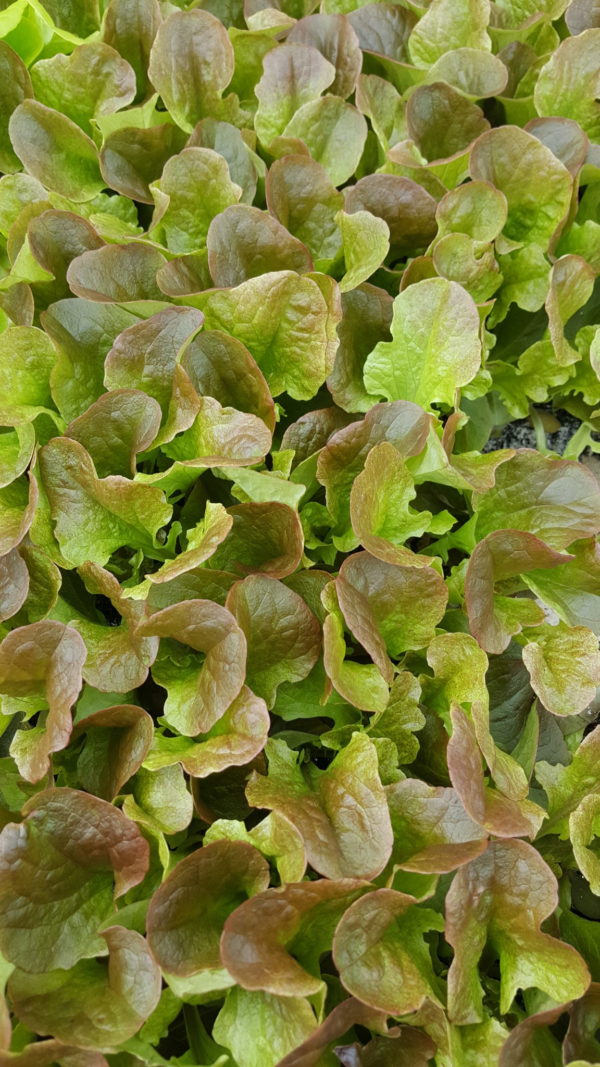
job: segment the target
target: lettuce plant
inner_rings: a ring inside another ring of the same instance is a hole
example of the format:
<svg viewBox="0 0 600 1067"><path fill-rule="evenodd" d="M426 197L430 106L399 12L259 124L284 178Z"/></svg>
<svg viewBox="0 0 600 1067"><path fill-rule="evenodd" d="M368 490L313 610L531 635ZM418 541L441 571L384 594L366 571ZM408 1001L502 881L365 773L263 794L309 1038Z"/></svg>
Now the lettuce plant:
<svg viewBox="0 0 600 1067"><path fill-rule="evenodd" d="M0 0L0 992L0 1067L573 1067L600 1062L600 703L600 487L596 457L600 427L600 23L595 0L406 0L401 3L311 0ZM577 429L560 455L550 434L562 423ZM530 422L529 448L516 434Z"/></svg>

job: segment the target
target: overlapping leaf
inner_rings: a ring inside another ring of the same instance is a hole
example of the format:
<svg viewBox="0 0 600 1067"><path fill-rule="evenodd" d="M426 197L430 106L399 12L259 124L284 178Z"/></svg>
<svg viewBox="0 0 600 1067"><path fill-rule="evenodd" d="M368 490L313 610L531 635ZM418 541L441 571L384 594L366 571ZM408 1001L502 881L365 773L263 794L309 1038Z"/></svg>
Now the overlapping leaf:
<svg viewBox="0 0 600 1067"><path fill-rule="evenodd" d="M600 304L599 19L593 0L433 0L429 4L313 0L5 0L0 5L0 1044L1 1067L185 1066L244 1067L555 1067L598 1062L598 938L600 533Z"/></svg>

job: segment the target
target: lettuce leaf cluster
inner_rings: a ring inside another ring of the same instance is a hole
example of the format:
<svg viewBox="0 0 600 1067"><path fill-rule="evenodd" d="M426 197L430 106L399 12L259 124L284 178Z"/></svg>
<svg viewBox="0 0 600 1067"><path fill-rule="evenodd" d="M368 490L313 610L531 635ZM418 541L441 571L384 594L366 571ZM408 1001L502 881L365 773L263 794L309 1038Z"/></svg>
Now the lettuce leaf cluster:
<svg viewBox="0 0 600 1067"><path fill-rule="evenodd" d="M0 987L0 1067L573 1067L600 1062L600 702L600 484L595 454L600 447L600 21L595 0L404 0L400 3L316 0L0 0ZM550 433L566 418L578 426L562 456L552 449ZM536 448L511 448L511 424L527 418Z"/></svg>

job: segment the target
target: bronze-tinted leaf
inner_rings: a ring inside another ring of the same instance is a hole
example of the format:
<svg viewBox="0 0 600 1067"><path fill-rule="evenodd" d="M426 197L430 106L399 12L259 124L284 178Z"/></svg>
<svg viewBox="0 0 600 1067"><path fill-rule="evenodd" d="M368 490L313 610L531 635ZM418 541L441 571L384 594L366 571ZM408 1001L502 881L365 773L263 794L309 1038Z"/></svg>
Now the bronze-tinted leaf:
<svg viewBox="0 0 600 1067"><path fill-rule="evenodd" d="M0 557L0 622L15 616L26 600L29 588L29 574L27 566L17 549L13 549L4 556Z"/></svg>
<svg viewBox="0 0 600 1067"><path fill-rule="evenodd" d="M161 18L158 0L111 0L106 9L103 28L103 39L128 61L135 73L137 85L137 96L142 98L148 87L148 75L147 70L151 47L159 27Z"/></svg>
<svg viewBox="0 0 600 1067"><path fill-rule="evenodd" d="M321 635L319 623L302 598L280 581L262 574L254 574L235 584L226 601L248 643L247 684L272 707L278 686L283 682L299 681L306 677L317 660L321 645Z"/></svg>
<svg viewBox="0 0 600 1067"><path fill-rule="evenodd" d="M480 108L468 100L460 93L444 82L416 86L407 103L407 122L409 133L427 160L446 158L463 151L481 134L489 128L489 123Z"/></svg>
<svg viewBox="0 0 600 1067"><path fill-rule="evenodd" d="M3 695L2 710L6 715L21 709L23 699L31 712L46 707L47 715L42 714L35 729L19 731L16 759L22 774L29 781L38 781L47 773L51 754L61 750L68 744L72 729L71 710L81 688L83 667L87 653L83 640L73 629L57 621L48 620L15 629L7 635L0 646L0 691Z"/></svg>
<svg viewBox="0 0 600 1067"><path fill-rule="evenodd" d="M187 672L168 666L164 661L155 667L153 673L157 681L170 691L165 707L166 719L182 734L191 737L207 731L220 719L242 688L246 670L246 637L230 611L211 601L196 599L166 607L138 625L137 633L145 637L154 636L171 639L204 654L204 658L195 657Z"/></svg>
<svg viewBox="0 0 600 1067"><path fill-rule="evenodd" d="M355 422L337 432L329 441L319 457L317 472L318 479L325 486L328 509L342 528L349 523L350 492L354 480L364 467L367 455L373 445L384 440L390 441L404 457L418 454L424 447L432 418L415 404L407 401L398 401L391 403L374 405L362 420Z"/></svg>
<svg viewBox="0 0 600 1067"><path fill-rule="evenodd" d="M269 866L257 849L245 843L221 840L196 850L179 862L152 898L147 921L149 943L154 957L167 972L181 976L192 975L206 969L215 969L221 966L219 943L224 921L247 897L266 889L269 882Z"/></svg>
<svg viewBox="0 0 600 1067"><path fill-rule="evenodd" d="M185 771L193 777L202 778L217 774L230 767L243 766L254 760L262 750L267 740L270 722L265 702L244 686L239 694L221 717L201 739L193 740L183 737L156 737L153 749L144 760L144 766L152 770L180 762Z"/></svg>
<svg viewBox="0 0 600 1067"><path fill-rule="evenodd" d="M566 548L574 541L595 534L600 527L600 488L590 472L583 465L566 460L552 459L524 448L498 468L494 488L474 496L474 508L477 513L477 535L480 540L493 530L519 529L533 534L552 547L559 550Z"/></svg>
<svg viewBox="0 0 600 1067"><path fill-rule="evenodd" d="M310 14L298 21L287 36L287 42L306 44L315 47L336 68L336 77L329 87L330 92L345 99L354 91L362 63L359 40L352 26L351 21L341 14Z"/></svg>
<svg viewBox="0 0 600 1067"><path fill-rule="evenodd" d="M186 532L186 547L173 559L168 561L156 571L149 574L148 579L154 584L165 583L198 567L210 558L229 533L233 524L233 517L219 504L213 504L208 500L203 518L194 528Z"/></svg>
<svg viewBox="0 0 600 1067"><path fill-rule="evenodd" d="M557 885L551 870L532 846L517 840L490 842L486 852L458 871L446 899L446 937L456 953L449 973L449 1016L459 1025L474 1023L482 1019L482 991L476 969L487 942L499 960L501 980L500 1010L504 1013L508 1011L518 989L540 988L556 1001L566 1001L582 995L589 985L589 972L583 960L573 948L540 930L541 923L555 910L557 903Z"/></svg>
<svg viewBox="0 0 600 1067"><path fill-rule="evenodd" d="M352 1026L361 1025L378 1033L389 1033L391 1037L397 1037L406 1032L397 1027L388 1030L385 1013L378 1012L352 997L350 997L337 1004L312 1035L281 1061L279 1067L316 1067L325 1050L337 1039L343 1036ZM421 1067L421 1064L414 1064L413 1067ZM429 1047L433 1049L433 1042Z"/></svg>
<svg viewBox="0 0 600 1067"><path fill-rule="evenodd" d="M453 870L477 856L485 849L486 835L484 830L468 816L455 790L444 787L430 786L418 779L408 779L388 785L386 792L394 834L394 848L391 861L403 869L423 873L441 873Z"/></svg>
<svg viewBox="0 0 600 1067"><path fill-rule="evenodd" d="M390 174L372 174L360 179L355 185L348 187L345 196L345 208L349 213L365 210L385 220L389 226L392 255L397 258L420 248L425 248L436 234L435 218L436 204L432 196L421 186L409 178Z"/></svg>
<svg viewBox="0 0 600 1067"><path fill-rule="evenodd" d="M108 1051L119 1046L135 1034L158 1005L161 987L161 975L141 934L118 926L112 926L100 934L108 948L108 968L103 962L85 959L78 962L70 971L52 970L45 974L30 974L20 970L13 972L10 982L10 996L17 1015L26 1025L44 1033L51 1033L62 1041L75 1041L84 1048Z"/></svg>
<svg viewBox="0 0 600 1067"><path fill-rule="evenodd" d="M102 565L108 561L113 551L121 546L153 548L158 530L170 520L172 509L161 490L153 486L137 484L119 474L98 479L92 460L81 444L67 437L54 438L41 450L39 463L57 539L65 559L74 567L89 561Z"/></svg>
<svg viewBox="0 0 600 1067"><path fill-rule="evenodd" d="M377 559L365 551L348 556L341 567L338 593L341 608L351 629L355 632L349 615L350 601L346 596L346 586L351 586L366 602L383 638L390 656L396 657L406 650L425 647L434 636L435 628L443 616L448 598L448 593L443 580L437 572L430 567L395 566Z"/></svg>
<svg viewBox="0 0 600 1067"><path fill-rule="evenodd" d="M99 478L114 474L130 477L135 474L137 454L149 448L158 434L162 415L158 402L143 392L132 389L122 389L104 394L85 412L71 422L65 431L65 435L77 440L87 451L94 463Z"/></svg>
<svg viewBox="0 0 600 1067"><path fill-rule="evenodd" d="M270 429L274 429L275 422L274 405L266 380L250 353L240 341L219 330L204 330L192 339L183 352L181 363L199 395L213 397L223 405L233 407L240 411L253 413L260 417Z"/></svg>
<svg viewBox="0 0 600 1067"><path fill-rule="evenodd" d="M86 563L78 570L90 593L107 598L122 620L120 626L110 626L82 619L75 619L72 624L83 637L88 654L82 673L86 681L102 692L127 692L142 685L157 654L159 642L157 637L140 637L136 628L145 615L143 604L127 598L117 579L107 570L93 563Z"/></svg>
<svg viewBox="0 0 600 1067"><path fill-rule="evenodd" d="M243 988L285 995L308 996L319 992L322 985L318 967L320 955L330 949L336 924L346 908L370 887L364 881L349 878L330 881L323 879L313 882L292 883L280 889L267 889L240 906L230 915L225 924L221 941L221 958L231 975Z"/></svg>
<svg viewBox="0 0 600 1067"><path fill-rule="evenodd" d="M74 295L92 300L118 303L149 300L162 300L163 296L156 282L156 274L165 262L163 255L156 249L148 245L133 242L125 245L106 245L99 249L85 252L72 261L67 271L67 281Z"/></svg>
<svg viewBox="0 0 600 1067"><path fill-rule="evenodd" d="M507 648L512 635L520 632L522 625L528 625L527 610L534 606L530 601L507 597L496 594L495 585L529 571L551 569L565 565L574 557L561 554L532 534L516 530L504 530L491 533L476 545L468 564L465 582L465 602L471 631L485 651L498 654Z"/></svg>
<svg viewBox="0 0 600 1067"><path fill-rule="evenodd" d="M436 984L428 947L423 935L426 931L443 929L443 918L432 910L418 907L413 897L388 889L379 889L356 901L345 913L336 930L333 946L333 956L343 984L350 993L371 1007L395 1015L401 1015L418 1009L426 997L436 1000Z"/></svg>
<svg viewBox="0 0 600 1067"><path fill-rule="evenodd" d="M237 204L227 208L214 218L210 225L206 239L210 271L215 287L225 287L238 285L250 278L275 270L293 270L299 273L311 271L313 266L308 249L269 214L258 209L244 204Z"/></svg>
<svg viewBox="0 0 600 1067"><path fill-rule="evenodd" d="M285 504L272 501L264 503L249 503L237 505L228 509L232 524L231 530L210 559L209 566L215 569L226 570L239 575L262 573L274 578L283 578L295 571L300 563L304 544L301 524L297 513Z"/></svg>
<svg viewBox="0 0 600 1067"><path fill-rule="evenodd" d="M455 706L452 711L452 733L447 750L447 760L451 781L465 809L473 821L498 837L507 838L523 836L535 836L544 818L544 810L529 800L518 801L497 789L492 789L486 784L482 764L482 755L478 744L474 726L461 708Z"/></svg>
<svg viewBox="0 0 600 1067"><path fill-rule="evenodd" d="M119 333L105 360L104 381L108 390L135 389L142 390L159 403L162 410L161 432L154 443L159 444L169 440L177 433L188 428L192 423L198 409L198 399L189 378L179 363L180 354L188 341L202 326L203 315L195 309L170 307L159 312L143 322L136 322Z"/></svg>
<svg viewBox="0 0 600 1067"><path fill-rule="evenodd" d="M45 283L48 289L46 300L50 302L70 295L66 277L68 268L73 259L88 251L102 247L103 242L94 228L87 220L71 212L54 210L48 210L32 219L27 230L27 242L32 253L40 267L54 277L54 282Z"/></svg>
<svg viewBox="0 0 600 1067"><path fill-rule="evenodd" d="M98 937L98 929L114 911L113 892L118 898L142 880L148 867L149 849L137 826L111 805L89 794L66 788L53 788L33 796L23 807L24 823L8 823L0 835L0 944L5 957L25 971L37 974L56 968L69 968L80 959L103 949Z"/></svg>
<svg viewBox="0 0 600 1067"><path fill-rule="evenodd" d="M184 130L191 132L194 126L211 108L231 79L234 67L233 49L223 24L209 12L201 9L187 11L173 11L160 26L151 49L148 70L149 78L176 122Z"/></svg>
<svg viewBox="0 0 600 1067"><path fill-rule="evenodd" d="M365 734L355 733L350 741L338 754L326 770L321 771L313 765L300 766L294 753L281 741L271 741L268 748L269 772L267 777L254 773L248 783L247 796L252 805L282 812L298 828L304 839L309 863L320 873L331 879L351 877L374 878L382 871L391 853L393 836L384 790L381 784L375 745Z"/></svg>
<svg viewBox="0 0 600 1067"><path fill-rule="evenodd" d="M84 743L77 760L77 769L80 781L85 789L105 800L112 801L127 781L134 775L141 765L151 746L153 737L153 722L151 716L141 708L133 705L120 705L99 710L87 716L75 725L72 736L73 743L84 736Z"/></svg>
<svg viewBox="0 0 600 1067"><path fill-rule="evenodd" d="M186 136L174 124L166 123L146 128L126 127L115 130L105 138L100 154L100 169L107 186L136 201L149 204L155 203L150 185L159 179L168 160L183 149Z"/></svg>

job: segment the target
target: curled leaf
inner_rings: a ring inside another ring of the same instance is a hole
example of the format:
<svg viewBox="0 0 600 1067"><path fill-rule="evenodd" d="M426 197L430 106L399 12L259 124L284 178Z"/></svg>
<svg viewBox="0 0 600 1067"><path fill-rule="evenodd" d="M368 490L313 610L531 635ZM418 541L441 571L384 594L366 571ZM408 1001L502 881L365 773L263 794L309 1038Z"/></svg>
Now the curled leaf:
<svg viewBox="0 0 600 1067"><path fill-rule="evenodd" d="M372 878L381 872L389 857L392 846L392 833L384 791L379 778L376 751L373 743L365 734L354 734L350 742L336 757L324 772L312 767L299 767L295 754L280 741L271 741L268 748L269 764L269 777L253 774L247 788L247 799L254 805L282 812L298 828L304 840L309 863L321 874L333 879L352 877Z"/></svg>
<svg viewBox="0 0 600 1067"><path fill-rule="evenodd" d="M398 401L393 403L376 405L369 410L363 420L354 422L333 435L319 457L316 476L325 487L328 509L342 528L349 519L350 491L355 478L363 469L369 451L376 444L385 440L390 441L401 455L406 458L419 453L425 444L431 420L419 406L407 401Z"/></svg>
<svg viewBox="0 0 600 1067"><path fill-rule="evenodd" d="M164 608L139 624L137 634L144 637L170 638L204 655L203 659L193 657L186 670L174 669L176 664L165 661L154 669L155 678L170 691L165 706L166 719L182 734L191 737L208 730L220 719L242 688L246 667L246 637L230 611L211 601L196 599Z"/></svg>
<svg viewBox="0 0 600 1067"><path fill-rule="evenodd" d="M390 889L380 889L357 900L345 913L336 930L333 947L333 955L343 984L350 994L369 1006L395 1016L418 1010L426 996L436 1000L435 987L436 983L427 945L423 938L425 931L444 928L442 917L433 911L417 907L414 898Z"/></svg>
<svg viewBox="0 0 600 1067"><path fill-rule="evenodd" d="M554 911L557 901L557 890L554 876L542 858L531 845L516 840L490 843L486 852L458 871L446 899L446 936L456 953L449 974L449 1009L452 1017L460 1026L481 1020L482 992L477 973L477 966L487 942L499 959L501 979L500 1005L503 1012L508 1011L518 989L540 988L557 1001L566 1001L583 995L589 983L589 973L583 960L573 948L540 930L541 923Z"/></svg>
<svg viewBox="0 0 600 1067"><path fill-rule="evenodd" d="M123 389L104 394L85 412L69 424L65 434L80 443L87 450L100 478L116 473L130 478L135 472L137 454L148 449L158 434L161 420L160 406L153 398L140 391Z"/></svg>
<svg viewBox="0 0 600 1067"><path fill-rule="evenodd" d="M231 180L229 168L225 158L212 149L192 146L167 160L160 179L150 185L156 206L152 221L152 233L162 239L171 252L182 253L191 253L204 247L211 222L219 213L239 200L242 189ZM210 16L204 11L196 10L189 14Z"/></svg>
<svg viewBox="0 0 600 1067"><path fill-rule="evenodd" d="M104 365L104 383L109 390L132 389L141 390L158 402L162 410L161 431L154 443L161 444L191 425L198 409L197 397L187 375L179 363L180 354L189 340L202 326L203 320L201 313L191 308L168 307L144 321L133 323L120 331L108 353Z"/></svg>
<svg viewBox="0 0 600 1067"><path fill-rule="evenodd" d="M503 234L512 241L535 243L546 249L565 217L570 204L572 179L564 166L549 149L529 133L514 126L503 126L484 133L475 141L471 151L470 171L473 178L488 181L506 196L508 207L508 215Z"/></svg>
<svg viewBox="0 0 600 1067"><path fill-rule="evenodd" d="M89 561L80 567L79 572L90 592L107 598L116 612L122 617L119 626L108 626L83 619L74 620L72 626L82 635L87 651L87 657L83 670L83 675L86 681L102 692L128 692L143 684L158 651L159 641L154 637L139 637L137 627L144 615L143 605L126 597L120 584L109 571Z"/></svg>
<svg viewBox="0 0 600 1067"><path fill-rule="evenodd" d="M299 681L306 677L318 658L321 641L320 627L318 621L300 596L281 582L262 574L255 574L234 585L226 601L248 643L248 658L247 681L251 688L272 707L278 686L283 682Z"/></svg>
<svg viewBox="0 0 600 1067"><path fill-rule="evenodd" d="M221 964L219 942L223 925L229 914L240 905L245 898L266 889L269 881L269 866L257 850L246 843L221 840L196 850L179 863L153 896L148 915L148 939L154 957L167 972L182 976L191 975L203 970L219 968Z"/></svg>
<svg viewBox="0 0 600 1067"><path fill-rule="evenodd" d="M488 832L503 838L536 835L544 818L544 810L529 800L519 800L487 785L482 767L482 756L475 729L464 711L457 706L452 709L452 735L448 743L447 754L448 769L452 783L468 815Z"/></svg>
<svg viewBox="0 0 600 1067"><path fill-rule="evenodd" d="M100 962L93 960L81 960L70 970L52 970L44 974L33 974L17 971L11 976L10 995L17 1015L26 1025L44 1033L50 1032L61 1041L75 1041L84 1048L109 1051L127 1040L137 1032L158 1004L161 986L160 972L153 960L143 937L137 933L119 926L112 926L101 934L108 948L108 969Z"/></svg>
<svg viewBox="0 0 600 1067"><path fill-rule="evenodd" d="M53 788L33 796L24 806L25 821L21 824L8 823L0 835L0 944L5 957L24 971L37 974L57 968L70 968L79 960L103 949L98 934L100 927L114 911L113 890L118 898L142 880L148 867L149 848L136 826L112 805L88 794L67 788Z"/></svg>
<svg viewBox="0 0 600 1067"><path fill-rule="evenodd" d="M302 106L319 97L322 92L330 86L336 76L335 68L316 48L304 43L282 44L265 55L263 63L263 75L256 88L256 94L259 104L255 121L256 131L262 143L267 147L280 135L284 133L290 121Z"/></svg>
<svg viewBox="0 0 600 1067"><path fill-rule="evenodd" d="M77 768L81 783L88 791L105 800L112 801L124 785L139 769L152 744L153 732L153 723L150 715L141 708L133 705L120 705L93 712L74 726L72 737L73 743L83 736L84 742L77 761Z"/></svg>
<svg viewBox="0 0 600 1067"><path fill-rule="evenodd" d="M246 345L266 378L273 396L285 391L297 399L306 399L318 389L332 369L337 343L335 328L339 319L337 288L333 281L325 283L324 276L299 276L290 270L263 274L231 289L209 291L195 300L205 315L207 328L231 334Z"/></svg>
<svg viewBox="0 0 600 1067"><path fill-rule="evenodd" d="M527 611L536 606L528 600L504 597L495 593L495 585L506 581L529 571L543 572L566 565L573 557L561 554L532 534L516 530L502 530L490 533L476 545L468 564L465 582L465 601L471 631L485 651L498 654L508 647L512 635L520 632L522 625L529 625Z"/></svg>
<svg viewBox="0 0 600 1067"><path fill-rule="evenodd" d="M68 744L72 729L71 710L82 686L82 670L87 654L84 642L73 629L57 621L45 620L15 629L6 636L0 646L0 687L3 714L10 714L24 706L31 711L47 708L47 715L41 715L36 727L30 731L20 731L16 759L22 774L29 781L38 782L47 773L51 754L62 750Z"/></svg>
<svg viewBox="0 0 600 1067"><path fill-rule="evenodd" d="M244 686L239 694L216 723L197 741L182 737L175 738L157 737L153 749L144 760L144 766L152 770L180 762L185 771L193 777L202 778L219 773L229 767L246 765L254 760L262 750L267 740L270 722L265 702Z"/></svg>
<svg viewBox="0 0 600 1067"><path fill-rule="evenodd" d="M384 220L389 228L391 253L394 258L405 255L416 248L425 248L435 234L435 201L427 191L409 178L391 174L370 174L345 190L345 210L350 213L366 211Z"/></svg>
<svg viewBox="0 0 600 1067"><path fill-rule="evenodd" d="M283 578L294 572L299 565L303 549L303 536L301 524L297 512L285 504L274 501L263 503L251 502L234 506L226 512L231 520L231 528L211 558L209 564L211 568L226 570L239 575L262 573L274 578Z"/></svg>
<svg viewBox="0 0 600 1067"><path fill-rule="evenodd" d="M36 99L42 103L69 117L89 135L92 131L91 120L98 116L109 115L132 102L136 91L135 73L127 61L106 43L97 41L80 45L67 56L60 54L37 62L32 69L32 82Z"/></svg>
<svg viewBox="0 0 600 1067"><path fill-rule="evenodd" d="M368 888L365 882L348 878L335 881L323 880L290 884L280 889L269 889L253 897L234 911L226 921L221 941L221 953L223 962L238 984L249 990L262 990L275 994L306 996L319 992L321 985L318 964L321 953L331 947L335 926L345 909Z"/></svg>

